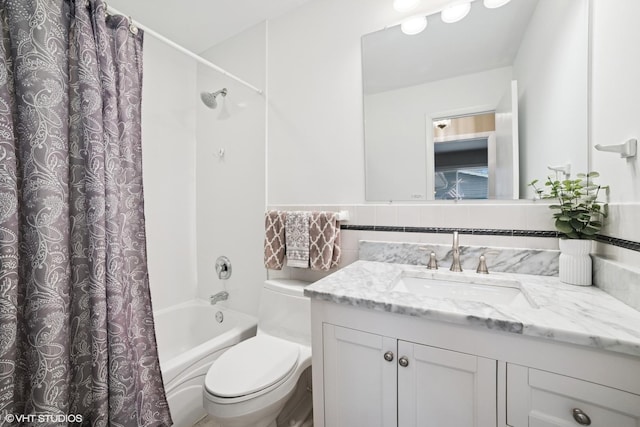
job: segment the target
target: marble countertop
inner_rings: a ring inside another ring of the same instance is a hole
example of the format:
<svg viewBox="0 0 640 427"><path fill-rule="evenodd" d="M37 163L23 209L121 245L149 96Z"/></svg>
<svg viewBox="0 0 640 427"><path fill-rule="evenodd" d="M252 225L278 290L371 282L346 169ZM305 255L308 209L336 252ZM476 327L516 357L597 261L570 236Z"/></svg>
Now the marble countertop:
<svg viewBox="0 0 640 427"><path fill-rule="evenodd" d="M430 277L430 271L418 266L360 260L316 282L305 289L305 295L317 299L353 306L434 320L495 330L586 346L640 357L640 312L624 304L596 287L583 287L564 284L556 277L503 273L480 275L472 271L454 273L441 269L437 271L438 276L462 280L482 281L486 280L517 281L522 291L537 308L520 304L516 306L492 304L481 302L441 299L392 290L393 286L402 275Z"/></svg>

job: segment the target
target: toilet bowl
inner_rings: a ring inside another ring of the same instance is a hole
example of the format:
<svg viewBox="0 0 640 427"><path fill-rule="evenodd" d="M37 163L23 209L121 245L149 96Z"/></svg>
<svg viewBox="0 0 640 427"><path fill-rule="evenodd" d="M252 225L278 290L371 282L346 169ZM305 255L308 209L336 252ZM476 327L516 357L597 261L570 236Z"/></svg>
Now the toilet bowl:
<svg viewBox="0 0 640 427"><path fill-rule="evenodd" d="M264 283L261 294L257 335L232 347L218 358L211 366L205 378L204 397L204 407L212 419L223 427L275 427L275 420L287 401L293 393L301 373L311 365L310 301L303 294L303 288L310 283L296 280L269 280Z"/></svg>

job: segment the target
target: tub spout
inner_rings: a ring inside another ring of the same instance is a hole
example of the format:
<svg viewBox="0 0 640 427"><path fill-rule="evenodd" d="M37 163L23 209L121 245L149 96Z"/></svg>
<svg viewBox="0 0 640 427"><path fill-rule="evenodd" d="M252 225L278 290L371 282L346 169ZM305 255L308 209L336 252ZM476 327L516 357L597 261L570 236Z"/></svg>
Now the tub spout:
<svg viewBox="0 0 640 427"><path fill-rule="evenodd" d="M227 291L222 291L210 296L210 303L213 305L221 301L224 301L228 299L229 295Z"/></svg>

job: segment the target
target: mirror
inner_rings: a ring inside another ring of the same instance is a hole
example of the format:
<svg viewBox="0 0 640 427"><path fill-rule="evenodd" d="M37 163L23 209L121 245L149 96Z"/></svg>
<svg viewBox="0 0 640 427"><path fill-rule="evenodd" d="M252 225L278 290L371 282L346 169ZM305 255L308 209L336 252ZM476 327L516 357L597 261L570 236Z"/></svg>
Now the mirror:
<svg viewBox="0 0 640 427"><path fill-rule="evenodd" d="M363 36L362 45L366 188L366 201L423 201L439 199L505 199L530 198L534 195L527 184L534 179L562 173L550 171L569 165L574 174L587 170L588 152L588 0L513 0L500 8L488 9L480 0L472 1L470 13L458 23L443 23L439 13L427 16L428 24L425 30L415 35L404 34L399 25ZM438 125L476 117L482 114L492 114L494 125L492 129L463 129L443 136ZM470 160L469 153L484 146L484 161ZM469 187L472 181L483 181L486 188L481 191ZM437 160L448 152L449 161L441 165ZM452 166L453 156L460 160Z"/></svg>

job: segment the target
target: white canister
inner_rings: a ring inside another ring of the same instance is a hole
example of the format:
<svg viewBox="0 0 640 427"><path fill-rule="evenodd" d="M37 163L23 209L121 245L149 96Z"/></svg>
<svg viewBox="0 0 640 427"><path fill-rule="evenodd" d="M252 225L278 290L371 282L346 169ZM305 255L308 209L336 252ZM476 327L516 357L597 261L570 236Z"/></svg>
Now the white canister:
<svg viewBox="0 0 640 427"><path fill-rule="evenodd" d="M586 286L592 285L592 261L590 254L592 247L592 240L580 239L560 239L559 244L561 253L559 259L559 277L562 282L575 285Z"/></svg>

